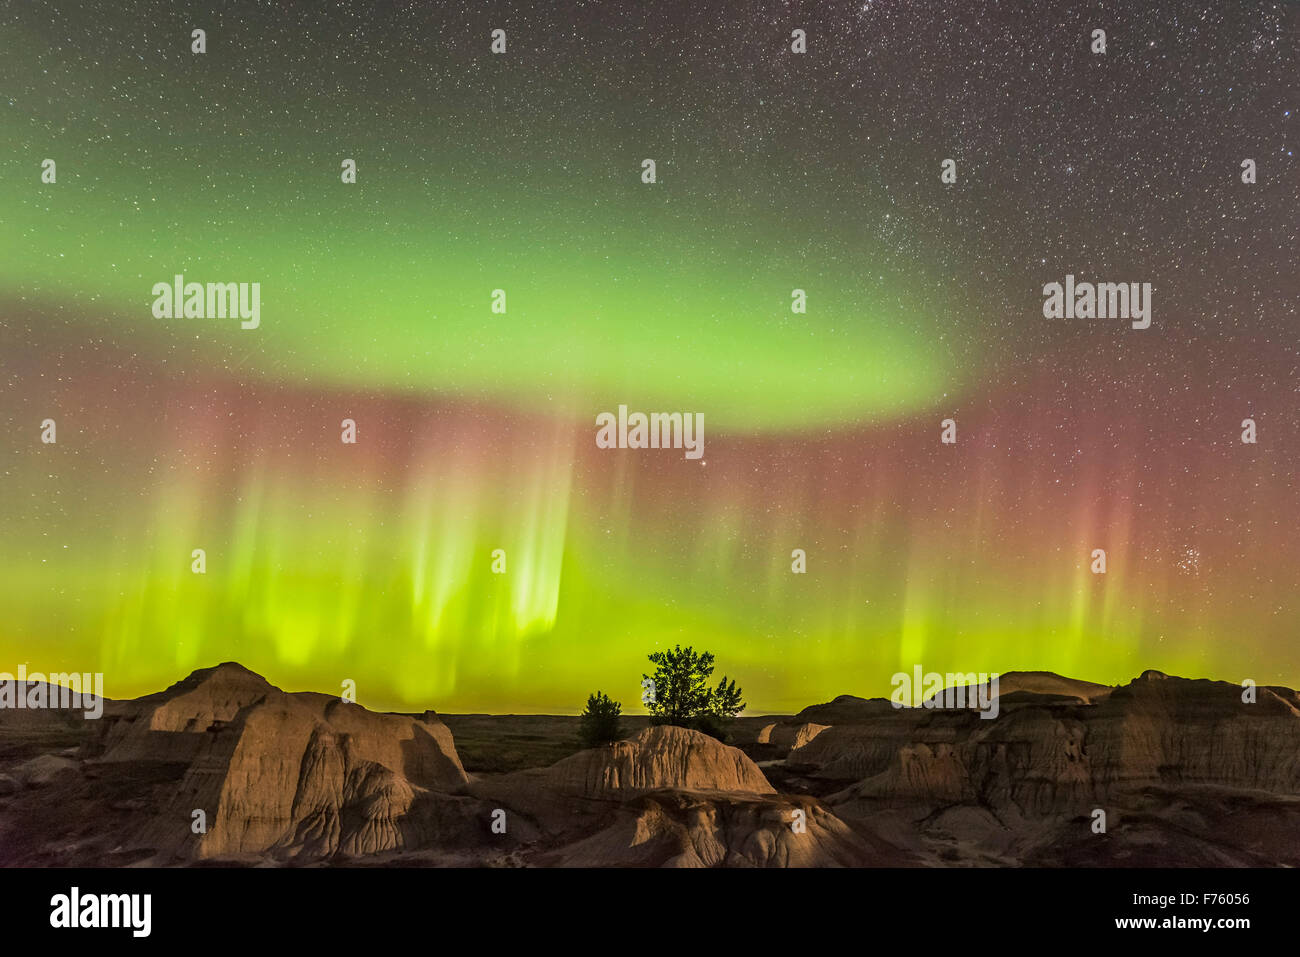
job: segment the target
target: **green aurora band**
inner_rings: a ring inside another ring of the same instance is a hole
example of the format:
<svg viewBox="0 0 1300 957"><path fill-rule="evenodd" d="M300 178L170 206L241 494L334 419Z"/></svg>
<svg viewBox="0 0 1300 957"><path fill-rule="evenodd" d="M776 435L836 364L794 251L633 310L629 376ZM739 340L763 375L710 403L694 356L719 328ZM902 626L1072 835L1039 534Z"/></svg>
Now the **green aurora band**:
<svg viewBox="0 0 1300 957"><path fill-rule="evenodd" d="M1049 669L1093 680L1124 681L1144 669L1290 684L1300 558L1276 516L1297 511L1285 442L1247 455L1140 425L1186 408L1168 387L1146 375L1142 403L1089 390L1096 369L1143 379L1143 341L1044 335L1029 290L1023 338L984 331L998 296L951 292L979 270L954 275L944 243L955 235L874 189L850 151L828 161L815 130L801 141L780 120L728 160L717 125L727 99L683 117L633 107L637 77L574 79L580 50L562 50L552 66L559 120L537 103L524 67L451 51L448 69L474 75L461 86L408 77L413 51L308 82L309 65L253 34L217 37L206 62L188 56L188 18L174 15L175 51L139 59L125 25L103 27L103 58L51 54L47 24L21 18L5 38L0 74L12 96L0 119L7 160L0 169L0 368L6 443L0 486L0 670L103 671L111 697L150 692L196 668L233 658L287 688L332 691L355 679L363 705L408 710L574 713L597 687L636 711L646 653L676 642L712 649L756 710L791 711L840 693L886 695L893 672ZM697 463L674 451L599 451L593 444L595 414L618 407L704 413L707 454ZM180 273L190 282L261 282L262 327L244 332L236 320L154 319L150 289ZM376 110L380 81L407 83L411 93ZM939 445L939 420L959 417L959 445ZM1250 357L1216 371L1221 385L1249 375ZM1108 575L1088 572L1093 547L1109 549ZM58 160L58 185L38 185L40 161ZM659 183L639 182L643 157L657 157ZM358 184L339 183L342 158L357 158ZM339 443L340 420L357 420L358 445ZM808 315L790 313L793 288L808 290ZM791 574L792 549L808 550L808 575ZM38 441L45 417L58 420L58 444ZM1229 436L1239 413L1206 411ZM206 550L207 573L191 573L192 549ZM507 313L489 309L496 288L507 290ZM493 550L506 551L507 573L492 573ZM148 43L166 45L166 14Z"/></svg>

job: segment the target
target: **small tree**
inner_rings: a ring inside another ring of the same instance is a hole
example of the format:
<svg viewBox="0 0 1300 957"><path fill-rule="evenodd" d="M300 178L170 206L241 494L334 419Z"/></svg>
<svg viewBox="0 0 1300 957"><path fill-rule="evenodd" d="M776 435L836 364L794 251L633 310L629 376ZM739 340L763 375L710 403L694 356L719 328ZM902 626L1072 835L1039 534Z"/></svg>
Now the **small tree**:
<svg viewBox="0 0 1300 957"><path fill-rule="evenodd" d="M621 703L613 701L604 693L597 691L589 696L586 708L580 718L580 738L584 747L589 748L597 747L622 738L620 725Z"/></svg>
<svg viewBox="0 0 1300 957"><path fill-rule="evenodd" d="M711 694L709 710L715 717L728 721L743 710L747 706L742 697L742 691L736 685L734 679L730 681L724 676Z"/></svg>
<svg viewBox="0 0 1300 957"><path fill-rule="evenodd" d="M710 735L721 740L726 740L727 728L732 718L745 708L741 690L724 676L716 688L709 688L708 683L714 670L714 656L711 652L695 653L692 647L682 648L679 644L673 650L653 653L647 657L657 667L654 676L642 675L653 680L654 696L648 703L652 724L668 724L690 728Z"/></svg>

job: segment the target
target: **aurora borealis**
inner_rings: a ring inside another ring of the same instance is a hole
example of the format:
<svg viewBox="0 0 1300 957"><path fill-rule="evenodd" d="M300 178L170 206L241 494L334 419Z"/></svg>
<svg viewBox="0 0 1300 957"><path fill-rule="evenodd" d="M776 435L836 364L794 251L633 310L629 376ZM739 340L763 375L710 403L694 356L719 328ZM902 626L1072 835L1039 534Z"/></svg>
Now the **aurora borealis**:
<svg viewBox="0 0 1300 957"><path fill-rule="evenodd" d="M838 694L886 695L893 672L1046 669L1095 681L1122 682L1145 670L1296 686L1300 607L1297 221L1295 6L1161 3L1137 15L1115 4L858 2L842 4L582 4L548 13L523 5L166 3L13 5L0 14L0 423L0 669L103 671L109 696L144 693L218 660L237 660L285 688L330 691L351 677L364 705L418 710L575 713L595 687L635 710L646 653L676 642L712 649L756 711L791 711ZM1122 320L1044 320L1041 287L1070 273L1153 284L1153 326L1137 332ZM617 406L704 414L707 454L596 448L594 417ZM198 281L262 283L261 324L152 316L150 287L179 273ZM1088 52L1093 27L1108 29L1109 53ZM808 31L808 54L788 52L793 27ZM1092 548L1108 550L1107 575L1088 571ZM940 420L957 420L958 444L940 444ZM791 314L791 290L808 291L808 314ZM1244 156L1259 162L1258 183L1239 180ZM191 28L207 29L207 53L191 53ZM494 27L510 37L505 55L488 51ZM357 422L357 445L339 442L343 418ZM957 184L939 180L943 158L957 159ZM356 159L357 184L340 183L342 159ZM657 159L658 182L640 182L643 158ZM1239 440L1246 417L1258 422L1258 445ZM794 548L807 550L807 574L790 573ZM190 573L193 548L207 552L206 574ZM57 183L40 182L44 158L57 160ZM57 444L39 441L44 419L57 421Z"/></svg>

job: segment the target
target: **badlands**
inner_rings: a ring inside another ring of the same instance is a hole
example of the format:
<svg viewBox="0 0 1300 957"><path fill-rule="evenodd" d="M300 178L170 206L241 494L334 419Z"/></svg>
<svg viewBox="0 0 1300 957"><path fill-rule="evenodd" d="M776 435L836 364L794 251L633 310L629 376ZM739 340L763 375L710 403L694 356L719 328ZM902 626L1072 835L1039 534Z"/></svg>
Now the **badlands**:
<svg viewBox="0 0 1300 957"><path fill-rule="evenodd" d="M1285 687L1260 687L1255 703L1244 703L1239 685L1148 673L1115 688L1037 671L1002 674L997 720L983 720L971 709L894 708L888 700L842 696L790 716L742 717L733 724L731 745L690 730L624 718L625 741L580 751L577 717L383 714L326 694L284 692L236 663L198 670L164 691L131 700L107 701L97 722L71 710L0 711L0 866L248 865L637 867L1124 866L1300 866L1300 696Z"/></svg>

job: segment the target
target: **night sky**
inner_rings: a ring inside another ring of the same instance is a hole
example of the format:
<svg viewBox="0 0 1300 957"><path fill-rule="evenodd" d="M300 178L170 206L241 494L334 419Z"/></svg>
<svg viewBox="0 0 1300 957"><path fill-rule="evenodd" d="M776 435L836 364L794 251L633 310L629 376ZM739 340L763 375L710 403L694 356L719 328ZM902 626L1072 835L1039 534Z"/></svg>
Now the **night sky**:
<svg viewBox="0 0 1300 957"><path fill-rule="evenodd" d="M757 711L794 710L837 694L886 695L894 672L1042 669L1113 683L1152 668L1189 676L1300 685L1300 279L1300 168L1296 163L1300 5L1289 3L816 2L716 3L183 3L7 3L0 21L0 670L103 671L109 696L145 693L218 661L236 659L286 688L331 691L351 677L363 705L409 709L576 712L596 687L637 711L646 653L678 642L712 650ZM704 414L705 454L595 447L595 416L618 409ZM182 273L187 281L261 283L260 328L228 318L155 318L151 288ZM1043 318L1043 286L1076 280L1152 283L1152 320ZM1107 550L1107 574L1090 572L1092 549ZM944 418L957 420L957 444L939 442ZM807 314L791 313L791 290L807 291ZM357 444L339 441L343 418L357 422ZM790 52L793 29L807 31L807 53ZM794 548L807 551L807 574L791 573ZM1258 444L1241 442L1243 419L1257 422ZM207 53L192 53L192 29L206 29ZM356 184L340 182L342 160L356 160ZM190 572L194 548L206 549L206 574ZM1106 54L1091 53L1092 30L1106 30ZM506 30L506 53L490 52L492 30ZM657 183L642 183L643 159L657 161ZM44 419L57 421L57 443L40 441ZM940 181L943 160L956 160L957 183Z"/></svg>

